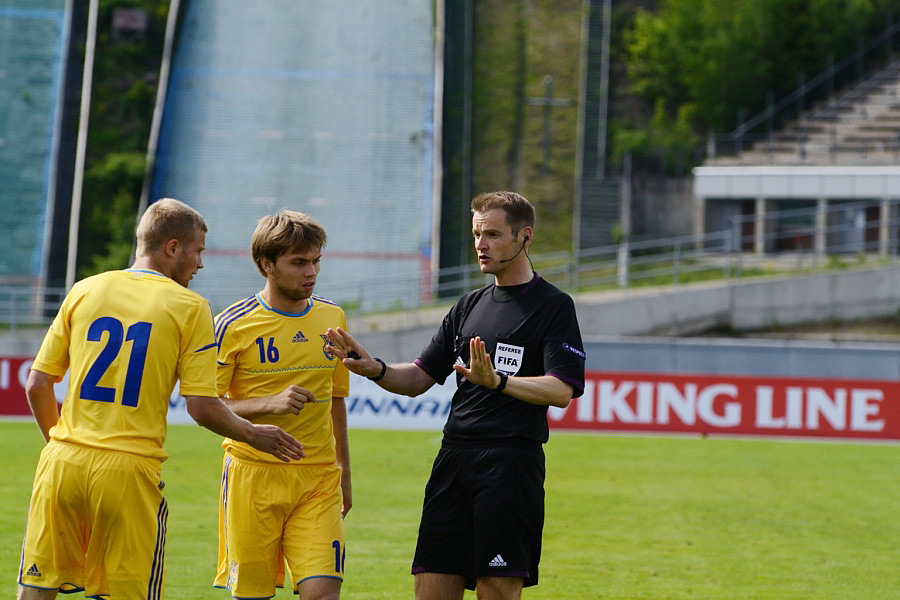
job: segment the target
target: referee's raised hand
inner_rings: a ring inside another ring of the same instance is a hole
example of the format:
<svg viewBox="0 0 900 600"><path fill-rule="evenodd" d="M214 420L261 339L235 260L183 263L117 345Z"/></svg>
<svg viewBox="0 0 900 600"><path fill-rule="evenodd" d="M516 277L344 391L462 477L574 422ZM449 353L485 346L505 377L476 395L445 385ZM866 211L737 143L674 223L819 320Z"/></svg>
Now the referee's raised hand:
<svg viewBox="0 0 900 600"><path fill-rule="evenodd" d="M490 356L486 351L486 347L484 342L478 335L470 340L470 359L468 368L457 363L453 365L454 370L463 375L470 383L487 387L494 390L500 384L500 377L495 371Z"/></svg>

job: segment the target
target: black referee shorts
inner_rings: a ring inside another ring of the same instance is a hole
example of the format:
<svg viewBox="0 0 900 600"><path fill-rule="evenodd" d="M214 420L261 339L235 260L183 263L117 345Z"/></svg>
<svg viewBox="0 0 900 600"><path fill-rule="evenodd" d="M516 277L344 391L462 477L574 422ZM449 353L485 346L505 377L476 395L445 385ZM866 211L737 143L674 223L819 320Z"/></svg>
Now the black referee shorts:
<svg viewBox="0 0 900 600"><path fill-rule="evenodd" d="M542 446L537 445L524 447L515 446L482 448L441 448L434 463L432 473L427 485L412 573L426 572L459 575L465 577L467 589L475 589L476 578L487 576L522 577L525 587L537 584L544 516L544 493L545 463Z"/></svg>

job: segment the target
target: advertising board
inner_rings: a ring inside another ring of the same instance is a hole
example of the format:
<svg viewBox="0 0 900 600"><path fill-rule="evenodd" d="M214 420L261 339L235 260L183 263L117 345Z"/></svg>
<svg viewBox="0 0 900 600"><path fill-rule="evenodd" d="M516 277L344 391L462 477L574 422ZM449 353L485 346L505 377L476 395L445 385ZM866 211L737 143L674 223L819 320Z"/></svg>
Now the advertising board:
<svg viewBox="0 0 900 600"><path fill-rule="evenodd" d="M585 393L564 409L552 408L549 412L550 428L566 430L714 434L871 439L900 439L900 383L894 381L775 377L769 376L665 374L589 372L586 379Z"/></svg>
<svg viewBox="0 0 900 600"><path fill-rule="evenodd" d="M589 371L586 375L585 393L564 409L550 408L548 416L551 429L572 431L699 434L706 435L775 436L880 440L900 440L900 381L705 374L662 374ZM349 427L354 428L405 430L441 430L449 412L455 381L453 377L415 398L390 393L364 378L351 374L351 395L346 399ZM31 415L23 390L32 359L22 357L0 357L0 415L24 417ZM168 419L171 424L193 423L177 387L170 399ZM56 385L57 398L62 403L67 383L66 379Z"/></svg>

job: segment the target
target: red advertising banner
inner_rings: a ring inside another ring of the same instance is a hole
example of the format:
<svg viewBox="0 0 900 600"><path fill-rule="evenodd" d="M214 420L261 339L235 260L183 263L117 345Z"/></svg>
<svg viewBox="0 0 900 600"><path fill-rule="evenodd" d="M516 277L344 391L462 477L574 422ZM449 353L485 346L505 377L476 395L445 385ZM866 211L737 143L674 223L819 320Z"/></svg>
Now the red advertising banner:
<svg viewBox="0 0 900 600"><path fill-rule="evenodd" d="M685 433L694 434L900 440L900 381L862 380L760 376L660 374L617 372L587 372L584 396L572 401L566 409L551 408L548 416L551 429L608 432ZM455 385L450 378L450 384L429 390L428 395L413 399L388 393L375 386L351 385L354 392L348 403L349 420L352 427L441 430ZM31 415L23 390L32 359L23 357L0 357L0 415ZM192 422L175 392L169 413L169 422ZM65 392L65 381L58 384L57 394L61 399Z"/></svg>
<svg viewBox="0 0 900 600"><path fill-rule="evenodd" d="M580 398L573 400L566 409L550 409L549 420L551 428L569 430L719 434L900 440L900 382L887 381L724 375L702 375L589 372L586 376L585 394Z"/></svg>
<svg viewBox="0 0 900 600"><path fill-rule="evenodd" d="M26 399L24 387L33 358L29 357L0 357L0 415L5 416L30 416L31 412Z"/></svg>

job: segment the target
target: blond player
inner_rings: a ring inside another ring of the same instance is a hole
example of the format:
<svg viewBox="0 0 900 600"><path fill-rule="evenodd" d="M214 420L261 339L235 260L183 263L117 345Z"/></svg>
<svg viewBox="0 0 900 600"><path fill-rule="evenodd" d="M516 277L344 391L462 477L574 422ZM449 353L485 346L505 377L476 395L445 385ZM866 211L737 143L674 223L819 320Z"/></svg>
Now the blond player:
<svg viewBox="0 0 900 600"><path fill-rule="evenodd" d="M255 423L278 424L304 443L305 459L285 465L235 439L226 439L220 505L219 568L215 586L227 588L235 598L268 598L283 581L285 564L301 600L339 599L344 567L344 516L351 506L350 470L344 397L348 394L348 371L333 352L324 332L345 324L345 315L338 306L313 294L327 233L319 223L303 213L285 210L260 220L252 236L252 256L266 283L262 291L227 308L215 320L218 355L218 389L231 409Z"/></svg>
<svg viewBox="0 0 900 600"><path fill-rule="evenodd" d="M26 393L35 418L47 443L41 455L33 488L19 574L19 600L55 598L58 592L84 591L86 597L117 599L163 599L165 582L165 542L167 505L162 493L161 464L165 459L166 416L176 379L192 418L208 429L243 441L259 451L285 461L303 456L300 444L278 427L254 425L230 412L217 397L215 383L215 346L211 312L207 301L186 286L201 266L207 226L200 214L177 200L163 199L150 206L140 221L137 233L137 257L131 269L103 273L78 282L66 297L43 342L27 379ZM69 371L68 392L59 415L53 387Z"/></svg>

